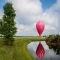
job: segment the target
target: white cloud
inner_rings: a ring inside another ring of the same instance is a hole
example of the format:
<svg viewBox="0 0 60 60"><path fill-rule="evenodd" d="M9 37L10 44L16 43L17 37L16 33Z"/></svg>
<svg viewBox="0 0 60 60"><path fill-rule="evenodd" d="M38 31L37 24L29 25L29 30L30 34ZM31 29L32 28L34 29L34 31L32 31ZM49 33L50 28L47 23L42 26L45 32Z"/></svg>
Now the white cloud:
<svg viewBox="0 0 60 60"><path fill-rule="evenodd" d="M46 25L46 30L56 30L56 28L50 25Z"/></svg>
<svg viewBox="0 0 60 60"><path fill-rule="evenodd" d="M52 8L55 10L56 10L60 11L60 0L57 0L56 4L54 4Z"/></svg>
<svg viewBox="0 0 60 60"><path fill-rule="evenodd" d="M59 27L60 13L59 15L60 10L59 12L60 8L60 0L56 0L58 1L54 4L48 9L45 9L47 10L43 12L42 6L42 2L41 4L40 0L5 0L7 1L11 1L13 3L13 7L14 7L16 11L16 16L17 14L16 18L16 22L19 23L17 25L18 29L17 36L20 32L20 35L26 35L24 34L29 35L35 35L33 36L38 35L36 30L35 25L38 20L43 20L45 24L45 29L43 34L47 34L54 33L53 34L58 32L56 31L60 31L56 29ZM55 32L53 32L53 31L54 31Z"/></svg>
<svg viewBox="0 0 60 60"><path fill-rule="evenodd" d="M19 35L23 35L23 34L27 36L30 36L30 33L32 33L32 36L34 34L36 30L35 26L35 22L33 25L27 25L29 26L22 24L19 25L19 24L16 25L18 29L17 28L17 32L18 30L17 35L21 34Z"/></svg>
<svg viewBox="0 0 60 60"><path fill-rule="evenodd" d="M42 9L41 6L41 2L40 4L39 0L12 0L14 1L10 0L6 0L9 1L13 1L11 2L15 5L13 5L15 9L19 12L23 14L28 14L26 13L30 14L34 14L34 15L38 13L41 13ZM39 5L40 5L40 6L39 7Z"/></svg>
<svg viewBox="0 0 60 60"><path fill-rule="evenodd" d="M22 21L26 22L24 21L28 22L29 20L30 23L38 18L35 16L37 16L42 13L42 5L40 1L38 0L6 0L8 1L12 1L12 2L17 14L17 20L18 18L22 19ZM21 21L20 20L20 22L21 22Z"/></svg>

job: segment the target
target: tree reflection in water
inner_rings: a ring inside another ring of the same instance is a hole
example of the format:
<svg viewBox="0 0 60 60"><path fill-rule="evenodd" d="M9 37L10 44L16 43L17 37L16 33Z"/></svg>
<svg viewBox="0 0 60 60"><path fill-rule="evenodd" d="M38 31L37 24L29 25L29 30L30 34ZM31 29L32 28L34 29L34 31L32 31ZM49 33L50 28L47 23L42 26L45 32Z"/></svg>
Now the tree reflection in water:
<svg viewBox="0 0 60 60"><path fill-rule="evenodd" d="M53 49L53 50L58 56L60 53L60 35L49 35L46 40L46 43L49 47L49 49Z"/></svg>

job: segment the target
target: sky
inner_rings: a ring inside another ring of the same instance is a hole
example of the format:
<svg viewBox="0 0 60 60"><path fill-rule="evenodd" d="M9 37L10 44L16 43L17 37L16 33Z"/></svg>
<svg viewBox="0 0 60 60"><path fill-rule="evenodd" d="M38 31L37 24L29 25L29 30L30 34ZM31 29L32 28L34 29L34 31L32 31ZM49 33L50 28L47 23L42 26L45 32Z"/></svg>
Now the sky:
<svg viewBox="0 0 60 60"><path fill-rule="evenodd" d="M58 34L60 34L60 0L0 0L0 17L1 19L4 13L2 12L4 12L3 7L6 2L12 2L13 3L13 7L16 11L16 17L15 20L17 29L18 27L16 35L19 36L39 36L39 34L37 32L36 27L36 23L40 20L42 20L44 22L45 26L44 30L42 34L43 35Z"/></svg>

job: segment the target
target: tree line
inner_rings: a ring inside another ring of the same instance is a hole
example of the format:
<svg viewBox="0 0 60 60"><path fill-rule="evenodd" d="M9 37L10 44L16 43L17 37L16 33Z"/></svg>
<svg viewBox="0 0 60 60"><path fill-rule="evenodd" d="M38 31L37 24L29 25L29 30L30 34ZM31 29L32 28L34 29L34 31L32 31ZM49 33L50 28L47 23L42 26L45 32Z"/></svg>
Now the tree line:
<svg viewBox="0 0 60 60"><path fill-rule="evenodd" d="M56 34L58 35L50 35L46 38L46 42L50 49L53 49L54 53L55 51L58 56L60 53L60 35Z"/></svg>

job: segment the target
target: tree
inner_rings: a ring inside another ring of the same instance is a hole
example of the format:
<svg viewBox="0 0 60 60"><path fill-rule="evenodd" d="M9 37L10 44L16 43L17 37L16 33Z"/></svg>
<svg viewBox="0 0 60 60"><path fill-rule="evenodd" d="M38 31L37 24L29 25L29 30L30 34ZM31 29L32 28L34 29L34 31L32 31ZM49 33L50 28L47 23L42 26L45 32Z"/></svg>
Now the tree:
<svg viewBox="0 0 60 60"><path fill-rule="evenodd" d="M60 53L60 35L49 35L49 37L47 37L46 42L50 49L53 49L54 52L57 52L55 53L59 55Z"/></svg>
<svg viewBox="0 0 60 60"><path fill-rule="evenodd" d="M3 15L2 19L4 23L2 27L2 32L4 33L2 33L4 37L4 43L7 45L13 45L14 41L14 38L13 37L17 31L17 28L15 26L16 24L14 20L16 15L15 11L12 5L12 3L7 2L3 7L4 11L4 15Z"/></svg>
<svg viewBox="0 0 60 60"><path fill-rule="evenodd" d="M0 34L2 37L2 19L0 19Z"/></svg>

